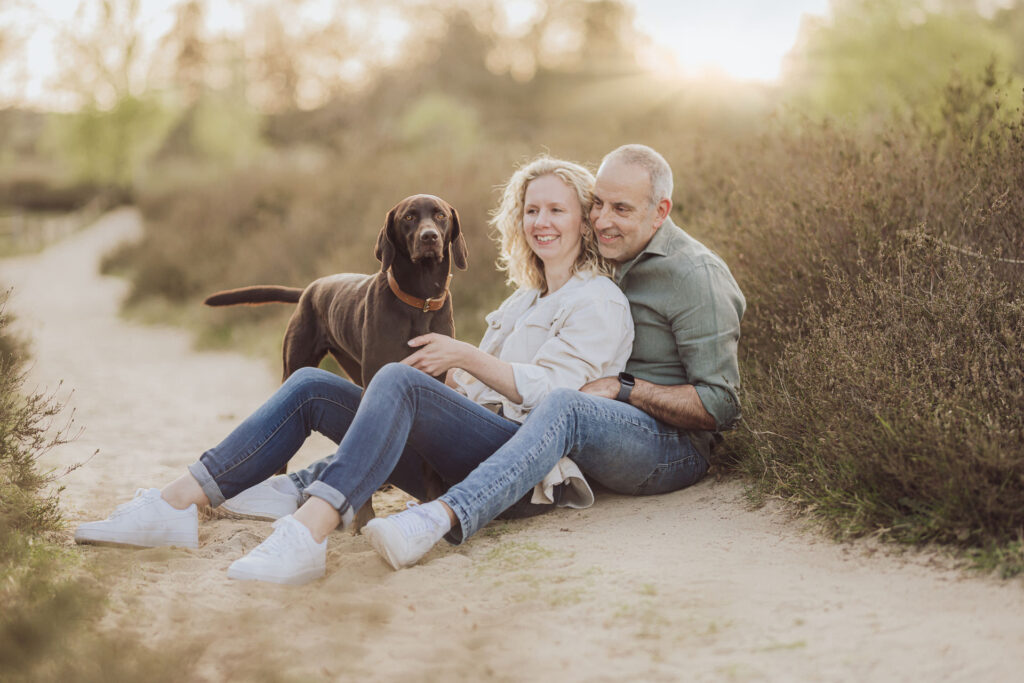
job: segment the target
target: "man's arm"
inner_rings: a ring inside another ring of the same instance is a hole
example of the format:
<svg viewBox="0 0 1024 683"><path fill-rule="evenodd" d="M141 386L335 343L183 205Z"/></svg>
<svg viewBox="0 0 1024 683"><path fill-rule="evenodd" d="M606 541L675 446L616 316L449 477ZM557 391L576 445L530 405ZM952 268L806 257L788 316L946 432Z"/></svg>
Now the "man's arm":
<svg viewBox="0 0 1024 683"><path fill-rule="evenodd" d="M686 430L714 431L716 427L715 419L704 407L694 385L659 385L637 378L628 402L661 421ZM581 392L613 399L618 395L620 384L617 377L604 377L588 383L580 388Z"/></svg>

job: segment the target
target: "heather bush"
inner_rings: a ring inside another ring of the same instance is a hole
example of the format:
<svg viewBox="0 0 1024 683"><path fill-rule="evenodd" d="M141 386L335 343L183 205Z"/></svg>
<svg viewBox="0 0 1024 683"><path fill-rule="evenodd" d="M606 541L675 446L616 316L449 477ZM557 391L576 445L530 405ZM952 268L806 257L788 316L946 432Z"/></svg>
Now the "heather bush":
<svg viewBox="0 0 1024 683"><path fill-rule="evenodd" d="M777 361L748 378L744 470L763 478L771 490L813 506L833 520L841 533L881 532L906 541L936 541L967 545L1015 542L1024 523L1024 377L1024 297L1015 296L984 261L952 252L919 228L882 247L877 265L852 276L832 269L827 276L829 290L821 305L806 304L801 335L785 345Z"/></svg>
<svg viewBox="0 0 1024 683"><path fill-rule="evenodd" d="M745 377L743 426L730 440L726 457L771 493L784 496L822 514L840 535L876 533L908 542L937 541L973 548L998 548L1005 573L1024 568L1019 542L1024 532L1024 262L1024 206L1019 189L1024 181L1024 118L1006 122L992 114L1007 104L991 69L977 80L955 80L946 91L946 124L933 130L907 122L870 135L829 125L778 134L761 142L760 182L750 170L736 183L727 211L710 202L698 207L694 219L728 234L722 248L750 301L741 348Z"/></svg>

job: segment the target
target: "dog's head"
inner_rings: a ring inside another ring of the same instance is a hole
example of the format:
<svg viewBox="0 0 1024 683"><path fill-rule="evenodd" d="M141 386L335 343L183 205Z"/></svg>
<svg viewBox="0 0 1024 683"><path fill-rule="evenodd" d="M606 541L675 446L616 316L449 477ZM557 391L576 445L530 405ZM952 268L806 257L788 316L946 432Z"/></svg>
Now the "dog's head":
<svg viewBox="0 0 1024 683"><path fill-rule="evenodd" d="M415 263L425 260L443 261L449 249L456 267L464 271L467 266L467 248L461 229L457 212L447 202L433 195L420 194L406 198L390 210L376 244L375 255L382 264L382 270L388 270L397 253L402 253Z"/></svg>

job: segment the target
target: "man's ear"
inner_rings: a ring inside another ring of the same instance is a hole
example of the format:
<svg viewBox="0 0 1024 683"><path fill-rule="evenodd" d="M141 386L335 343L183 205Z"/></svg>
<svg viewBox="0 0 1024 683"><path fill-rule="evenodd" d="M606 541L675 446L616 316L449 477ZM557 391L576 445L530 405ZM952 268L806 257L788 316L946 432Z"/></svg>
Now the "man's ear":
<svg viewBox="0 0 1024 683"><path fill-rule="evenodd" d="M657 205L656 210L656 217L655 228L659 228L668 217L670 213L672 205L671 199L661 199Z"/></svg>
<svg viewBox="0 0 1024 683"><path fill-rule="evenodd" d="M374 255L381 263L381 269L384 273L390 268L394 258L396 249L394 241L394 232L395 228L394 223L397 206L390 210L387 215L385 223L380 232L377 240Z"/></svg>
<svg viewBox="0 0 1024 683"><path fill-rule="evenodd" d="M450 247L450 252L456 266L459 270L466 270L467 266L468 249L461 230L460 221L456 210L451 207L452 229Z"/></svg>

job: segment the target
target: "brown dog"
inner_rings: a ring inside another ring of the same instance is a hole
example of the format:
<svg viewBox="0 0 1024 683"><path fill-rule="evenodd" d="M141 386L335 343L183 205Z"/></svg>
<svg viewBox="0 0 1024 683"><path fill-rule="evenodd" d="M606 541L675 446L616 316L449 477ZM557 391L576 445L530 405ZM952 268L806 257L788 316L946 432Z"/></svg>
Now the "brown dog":
<svg viewBox="0 0 1024 683"><path fill-rule="evenodd" d="M298 367L316 366L329 352L355 383L365 387L375 373L385 364L403 359L413 351L406 343L411 338L431 332L454 336L454 325L451 299L448 288L452 260L458 269L466 269L467 250L457 213L446 201L431 195L417 195L404 199L391 209L377 239L375 255L381 262L381 270L373 275L341 273L317 279L304 289L274 286L257 286L219 292L208 297L204 303L213 307L241 304L298 303L286 329L283 348L283 379L287 379Z"/></svg>
<svg viewBox="0 0 1024 683"><path fill-rule="evenodd" d="M219 292L208 297L204 303L211 306L275 303L298 303L285 331L283 350L283 379L305 366L316 367L329 352L355 383L365 387L380 368L390 362L399 361L415 350L407 345L408 339L431 332L454 336L453 307L448 289L452 261L460 271L467 268L467 250L456 210L437 196L420 194L406 198L390 210L377 239L375 255L382 264L377 274L337 274L317 279L304 289L276 286L257 286ZM425 467L426 486L434 498L444 490L438 475ZM374 516L370 501L358 513L353 527L357 530Z"/></svg>

